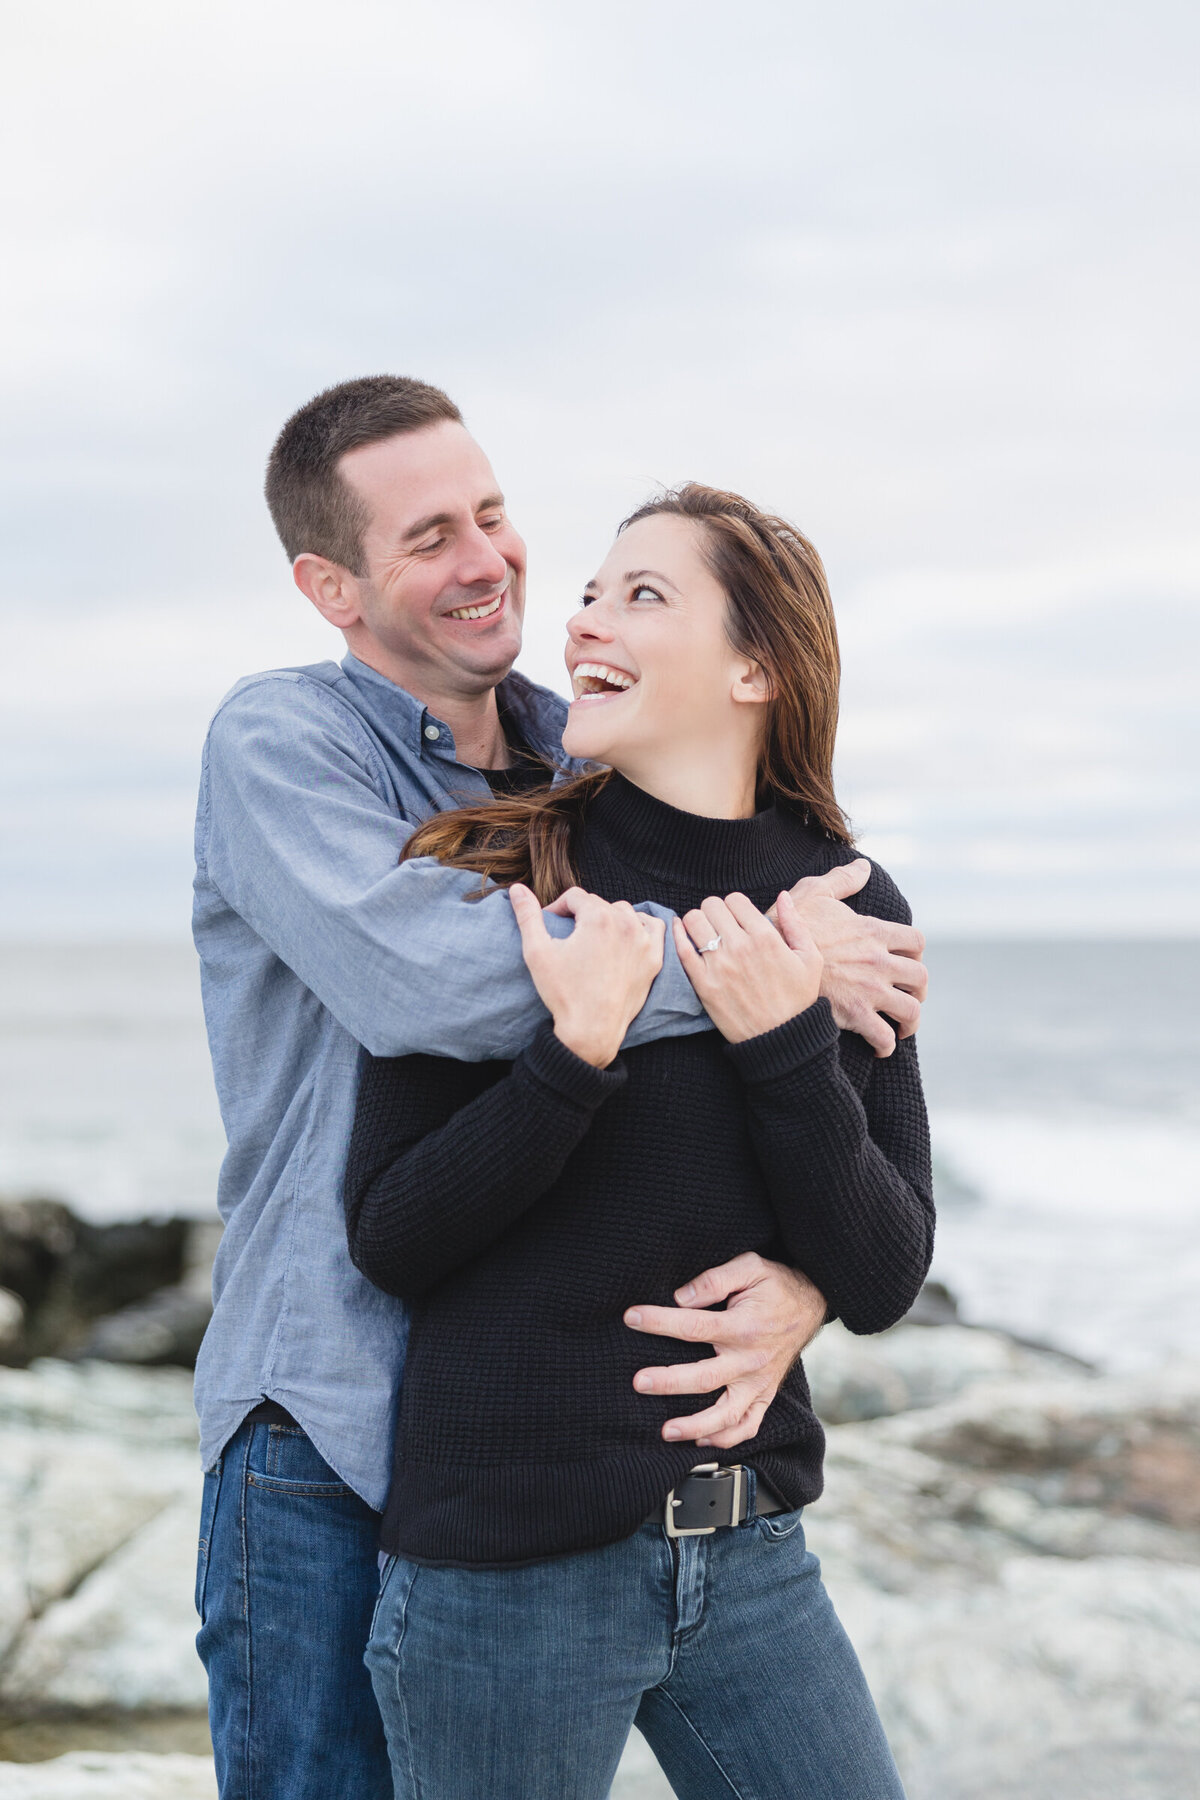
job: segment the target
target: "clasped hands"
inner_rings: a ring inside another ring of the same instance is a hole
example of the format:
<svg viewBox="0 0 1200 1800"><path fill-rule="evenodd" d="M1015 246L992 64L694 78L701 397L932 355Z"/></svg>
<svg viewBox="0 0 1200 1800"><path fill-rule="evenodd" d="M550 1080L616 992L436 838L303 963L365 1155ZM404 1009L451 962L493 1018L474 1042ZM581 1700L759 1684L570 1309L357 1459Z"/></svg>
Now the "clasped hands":
<svg viewBox="0 0 1200 1800"><path fill-rule="evenodd" d="M858 914L844 903L869 879L870 863L862 859L798 883L764 916L742 894L710 899L672 927L679 960L717 1029L730 1041L741 1041L781 1025L824 994L839 1027L859 1033L882 1058L916 1030L927 986L922 935L915 928ZM641 1369L633 1379L637 1392L657 1395L720 1392L712 1406L665 1423L663 1438L728 1449L753 1437L789 1368L821 1327L827 1311L824 1296L804 1274L748 1252L701 1274L675 1293L676 1307L632 1305L623 1318L631 1330L712 1346L713 1354L697 1362ZM578 1056L600 1068L611 1062L663 963L663 921L572 887L548 909L576 920L570 938L551 939L534 894L520 885L509 890L532 980L554 1019L555 1034Z"/></svg>

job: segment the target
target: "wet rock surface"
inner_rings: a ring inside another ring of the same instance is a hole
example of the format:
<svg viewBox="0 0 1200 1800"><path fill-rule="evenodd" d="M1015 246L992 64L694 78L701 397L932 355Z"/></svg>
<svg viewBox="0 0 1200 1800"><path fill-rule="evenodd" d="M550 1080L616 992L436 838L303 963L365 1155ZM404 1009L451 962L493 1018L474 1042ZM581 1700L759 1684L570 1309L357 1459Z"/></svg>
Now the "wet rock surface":
<svg viewBox="0 0 1200 1800"><path fill-rule="evenodd" d="M35 1196L0 1200L0 1361L20 1365L41 1356L104 1356L119 1361L192 1365L209 1312L206 1289L213 1245L211 1228L181 1218L149 1219L100 1225L83 1220L58 1200ZM137 1335L138 1310L165 1291L176 1295L175 1302L151 1306L152 1321ZM134 1309L126 1330L97 1334L96 1321L122 1315L123 1309Z"/></svg>
<svg viewBox="0 0 1200 1800"><path fill-rule="evenodd" d="M1187 1800L1200 1767L1200 1370L1181 1368L1120 1380L1096 1376L1071 1360L952 1322L935 1328L909 1324L867 1341L830 1326L806 1358L828 1426L827 1495L805 1515L806 1535L867 1671L913 1800ZM56 1758L0 1762L0 1796L212 1798L211 1763L194 1755L203 1731L204 1680L194 1653L192 1595L200 1479L188 1375L183 1370L44 1360L0 1376L0 1758ZM668 1790L643 1742L633 1738L613 1790L616 1800L665 1800Z"/></svg>

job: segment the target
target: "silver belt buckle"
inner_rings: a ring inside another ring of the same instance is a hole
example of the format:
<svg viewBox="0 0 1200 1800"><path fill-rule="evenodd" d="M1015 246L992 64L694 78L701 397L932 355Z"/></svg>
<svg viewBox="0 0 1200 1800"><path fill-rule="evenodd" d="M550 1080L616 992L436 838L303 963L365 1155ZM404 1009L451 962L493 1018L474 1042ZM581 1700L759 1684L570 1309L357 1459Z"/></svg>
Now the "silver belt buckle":
<svg viewBox="0 0 1200 1800"><path fill-rule="evenodd" d="M743 1465L722 1465L714 1462L695 1466L689 1471L689 1475L709 1475L722 1472L733 1476L731 1524L737 1524L740 1517L744 1471ZM719 1526L677 1528L674 1521L674 1509L684 1503L676 1498L673 1488L666 1498L664 1510L664 1525L668 1537L676 1539L685 1537L714 1534Z"/></svg>

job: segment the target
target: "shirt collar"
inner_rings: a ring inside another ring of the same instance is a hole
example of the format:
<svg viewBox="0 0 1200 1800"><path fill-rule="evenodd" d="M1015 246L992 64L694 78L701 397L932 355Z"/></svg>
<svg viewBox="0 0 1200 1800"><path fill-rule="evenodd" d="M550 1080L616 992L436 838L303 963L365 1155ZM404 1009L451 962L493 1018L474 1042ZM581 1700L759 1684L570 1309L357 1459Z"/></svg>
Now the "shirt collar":
<svg viewBox="0 0 1200 1800"><path fill-rule="evenodd" d="M412 755L455 759L455 748L452 730L408 691L347 652L340 667L353 685L366 720L389 737L401 739ZM497 687L497 703L506 733L557 765L563 762L561 738L567 715L567 703L562 697L513 671Z"/></svg>

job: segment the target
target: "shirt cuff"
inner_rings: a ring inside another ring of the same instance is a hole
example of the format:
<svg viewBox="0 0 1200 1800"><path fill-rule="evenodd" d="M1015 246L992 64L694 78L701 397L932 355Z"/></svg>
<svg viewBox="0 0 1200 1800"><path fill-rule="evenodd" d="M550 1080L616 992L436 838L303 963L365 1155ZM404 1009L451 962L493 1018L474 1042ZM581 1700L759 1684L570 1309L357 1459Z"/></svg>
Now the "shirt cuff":
<svg viewBox="0 0 1200 1800"><path fill-rule="evenodd" d="M760 1082L786 1075L838 1043L839 1034L828 999L821 997L804 1011L774 1029L753 1038L725 1046L726 1053L734 1063L743 1079L749 1082Z"/></svg>
<svg viewBox="0 0 1200 1800"><path fill-rule="evenodd" d="M594 1110L605 1099L624 1085L627 1071L619 1058L606 1068L600 1069L578 1057L557 1038L551 1021L542 1025L520 1059L527 1071L562 1097L585 1109Z"/></svg>

